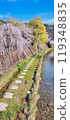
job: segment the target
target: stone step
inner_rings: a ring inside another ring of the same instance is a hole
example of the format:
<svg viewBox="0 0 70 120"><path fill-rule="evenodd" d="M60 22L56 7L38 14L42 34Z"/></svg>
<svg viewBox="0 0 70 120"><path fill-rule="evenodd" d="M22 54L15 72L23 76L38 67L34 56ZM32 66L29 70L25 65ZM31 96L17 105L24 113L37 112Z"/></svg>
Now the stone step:
<svg viewBox="0 0 70 120"><path fill-rule="evenodd" d="M23 70L26 72L28 70Z"/></svg>
<svg viewBox="0 0 70 120"><path fill-rule="evenodd" d="M14 93L8 93L8 91L4 97L7 98L13 98Z"/></svg>
<svg viewBox="0 0 70 120"><path fill-rule="evenodd" d="M30 68L25 68L28 69Z"/></svg>
<svg viewBox="0 0 70 120"><path fill-rule="evenodd" d="M30 66L28 66L27 65L26 70L29 69Z"/></svg>
<svg viewBox="0 0 70 120"><path fill-rule="evenodd" d="M16 90L20 87L18 86L13 86L15 85L11 86L10 90L11 89Z"/></svg>
<svg viewBox="0 0 70 120"><path fill-rule="evenodd" d="M25 73L20 73L23 74L27 74Z"/></svg>
<svg viewBox="0 0 70 120"><path fill-rule="evenodd" d="M4 103L0 103L0 113L2 111L6 111L6 107L8 107L8 104Z"/></svg>
<svg viewBox="0 0 70 120"><path fill-rule="evenodd" d="M22 82L21 80L16 80L15 83L19 83L18 84Z"/></svg>
<svg viewBox="0 0 70 120"><path fill-rule="evenodd" d="M20 79L24 78L24 76L19 76Z"/></svg>

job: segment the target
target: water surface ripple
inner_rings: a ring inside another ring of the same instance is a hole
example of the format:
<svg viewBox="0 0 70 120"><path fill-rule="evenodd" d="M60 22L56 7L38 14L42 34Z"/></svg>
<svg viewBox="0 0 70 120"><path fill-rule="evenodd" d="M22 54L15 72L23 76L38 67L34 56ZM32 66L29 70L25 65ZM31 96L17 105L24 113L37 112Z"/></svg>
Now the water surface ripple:
<svg viewBox="0 0 70 120"><path fill-rule="evenodd" d="M38 110L36 114L36 120L54 120L54 60L52 55L50 53L48 56L47 54L44 58L44 60L42 68L42 76L41 74L42 79L40 83L39 94L40 94L40 98L37 103Z"/></svg>

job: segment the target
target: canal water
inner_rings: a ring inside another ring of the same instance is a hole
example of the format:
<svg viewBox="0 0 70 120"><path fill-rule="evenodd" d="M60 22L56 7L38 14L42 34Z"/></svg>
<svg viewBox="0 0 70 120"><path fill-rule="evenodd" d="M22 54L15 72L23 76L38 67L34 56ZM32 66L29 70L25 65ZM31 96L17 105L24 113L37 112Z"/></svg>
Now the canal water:
<svg viewBox="0 0 70 120"><path fill-rule="evenodd" d="M42 79L40 83L39 94L40 94L40 98L37 103L38 110L36 114L36 120L54 120L54 58L52 53L49 54L44 57L44 59L42 68L42 72L41 77Z"/></svg>

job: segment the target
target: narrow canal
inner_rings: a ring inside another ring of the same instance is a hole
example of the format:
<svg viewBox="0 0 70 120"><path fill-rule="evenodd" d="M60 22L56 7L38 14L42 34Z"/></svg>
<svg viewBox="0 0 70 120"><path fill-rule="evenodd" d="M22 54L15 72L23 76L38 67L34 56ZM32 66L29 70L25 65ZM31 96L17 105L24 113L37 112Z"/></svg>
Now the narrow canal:
<svg viewBox="0 0 70 120"><path fill-rule="evenodd" d="M36 120L54 120L54 58L52 54L51 53L47 55L44 57L44 59L42 69L42 76L41 74L42 79L40 83L39 94L40 94L40 98L37 103L38 110L36 114Z"/></svg>

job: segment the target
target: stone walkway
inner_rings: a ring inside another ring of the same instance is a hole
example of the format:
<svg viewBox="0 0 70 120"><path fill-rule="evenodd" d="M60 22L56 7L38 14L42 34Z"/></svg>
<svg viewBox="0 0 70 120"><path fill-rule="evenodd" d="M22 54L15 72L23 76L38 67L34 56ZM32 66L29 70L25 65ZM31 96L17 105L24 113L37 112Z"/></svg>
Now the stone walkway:
<svg viewBox="0 0 70 120"><path fill-rule="evenodd" d="M8 104L0 102L0 112L5 111L6 111L6 109L8 106ZM13 98L14 93L5 92L7 93L4 95L4 98L11 99ZM25 70L23 70L25 71L20 74L25 75L27 70L28 70L30 66L34 60L36 58L33 58L28 65L27 65ZM16 80L15 83L17 84L21 84L22 82L22 78L23 80L24 76L19 76L19 78L18 76L19 80ZM16 90L20 87L18 86L12 85L10 88L10 89L15 90ZM31 91L26 92L29 94L30 92Z"/></svg>
<svg viewBox="0 0 70 120"><path fill-rule="evenodd" d="M19 83L23 82L20 80L16 80L15 83L19 84Z"/></svg>
<svg viewBox="0 0 70 120"><path fill-rule="evenodd" d="M4 103L0 103L0 111L6 111L6 107L8 107L8 104Z"/></svg>
<svg viewBox="0 0 70 120"><path fill-rule="evenodd" d="M8 93L8 91L4 97L7 98L13 98L14 93Z"/></svg>
<svg viewBox="0 0 70 120"><path fill-rule="evenodd" d="M23 70L26 72L28 70Z"/></svg>
<svg viewBox="0 0 70 120"><path fill-rule="evenodd" d="M24 78L24 76L19 76L20 79Z"/></svg>
<svg viewBox="0 0 70 120"><path fill-rule="evenodd" d="M10 90L11 89L16 90L20 87L18 86L13 86L15 85L11 86Z"/></svg>
<svg viewBox="0 0 70 120"><path fill-rule="evenodd" d="M27 74L25 73L20 73L23 74Z"/></svg>

